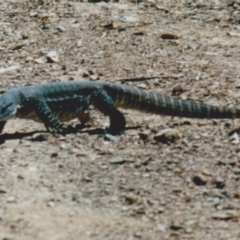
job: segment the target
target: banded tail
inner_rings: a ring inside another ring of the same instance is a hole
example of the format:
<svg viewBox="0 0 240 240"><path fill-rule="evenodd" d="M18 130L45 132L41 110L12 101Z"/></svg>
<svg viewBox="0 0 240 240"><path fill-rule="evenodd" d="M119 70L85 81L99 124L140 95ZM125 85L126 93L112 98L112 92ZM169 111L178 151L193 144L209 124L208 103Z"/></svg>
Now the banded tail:
<svg viewBox="0 0 240 240"><path fill-rule="evenodd" d="M225 119L240 118L240 108L223 106L215 106L206 104L201 102L190 100L183 100L177 97L167 96L144 90L135 87L118 84L119 85L113 84L115 85L110 85L106 86L108 92L114 100L116 106L119 107L138 110L146 112L164 115L184 117L194 118L198 118Z"/></svg>

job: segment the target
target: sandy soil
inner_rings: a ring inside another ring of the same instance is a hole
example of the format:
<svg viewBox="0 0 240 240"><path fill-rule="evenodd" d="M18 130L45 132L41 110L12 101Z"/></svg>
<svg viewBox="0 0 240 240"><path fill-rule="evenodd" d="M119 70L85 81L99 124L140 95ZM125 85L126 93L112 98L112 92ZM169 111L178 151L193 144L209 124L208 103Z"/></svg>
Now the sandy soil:
<svg viewBox="0 0 240 240"><path fill-rule="evenodd" d="M129 110L124 110L128 123L128 128L124 134L111 140L100 131L97 135L95 129L105 129L108 125L108 119L94 109L92 113L93 125L63 137L47 133L43 125L32 121L15 119L9 120L1 136L0 155L0 240L35 239L67 240L80 239L132 240L139 239L240 239L240 151L238 134L228 137L228 132L240 125L239 120L198 120L153 115ZM86 2L61 0L55 1L0 1L0 53L1 92L10 87L60 80L82 79L116 81L156 91L163 94L198 100L217 105L239 105L240 71L240 2L236 0L223 1L219 0L206 1L176 0L154 1ZM174 137L166 142L156 140L160 132L165 129ZM74 119L70 124L74 126L78 122Z"/></svg>

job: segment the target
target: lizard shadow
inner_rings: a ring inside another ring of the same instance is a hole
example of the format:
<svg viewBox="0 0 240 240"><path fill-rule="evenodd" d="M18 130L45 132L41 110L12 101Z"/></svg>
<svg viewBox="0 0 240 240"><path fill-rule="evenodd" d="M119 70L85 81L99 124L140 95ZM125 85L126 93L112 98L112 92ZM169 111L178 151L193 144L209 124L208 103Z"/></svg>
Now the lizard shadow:
<svg viewBox="0 0 240 240"><path fill-rule="evenodd" d="M45 138L40 136L40 137L33 138L34 134L41 134L50 133L47 131L39 131L35 130L37 131L24 132L6 133L0 135L0 145L1 145L7 140L11 140L22 139L28 137L30 141L43 141L47 140ZM65 135L72 133L76 133L78 132L85 127L81 124L74 127L69 126L65 128L66 133Z"/></svg>
<svg viewBox="0 0 240 240"><path fill-rule="evenodd" d="M30 141L43 141L47 140L43 137L30 138L34 136L34 134L43 134L50 133L47 131L39 131L35 130L37 131L24 132L6 133L0 135L0 145L1 145L7 140L11 140L22 139L28 137ZM86 126L82 124L79 124L74 127L70 126L69 126L65 128L65 135L73 133L77 133L78 132L82 129L86 127Z"/></svg>
<svg viewBox="0 0 240 240"><path fill-rule="evenodd" d="M108 132L109 134L108 129L101 128L87 129L90 127L83 124L79 124L73 127L71 126L67 126L65 135L71 134L82 133L86 133L90 135L106 135ZM125 130L138 129L141 127L137 126L135 127L126 127Z"/></svg>
<svg viewBox="0 0 240 240"><path fill-rule="evenodd" d="M31 141L44 141L47 139L39 137L33 138L30 138L34 136L34 134L43 134L50 133L47 131L39 131L35 130L37 131L26 132L6 133L0 135L0 145L1 145L7 140L11 140L22 139L27 137L31 137L28 139ZM79 125L73 126L75 127L69 126L65 128L66 133L64 135L80 133L86 133L90 135L105 135L107 132L107 130L102 128L89 129L85 129L87 128L86 126L82 124L77 124ZM137 129L140 127L126 127L125 131L126 130Z"/></svg>
<svg viewBox="0 0 240 240"><path fill-rule="evenodd" d="M108 129L99 128L95 128L95 129L84 130L80 132L83 133L88 133L90 135L104 135L109 133L110 135L112 134L108 132ZM141 127L127 127L126 126L125 131L130 130L138 129Z"/></svg>
<svg viewBox="0 0 240 240"><path fill-rule="evenodd" d="M0 136L0 145L4 143L7 140L22 139L26 137L28 137L32 136L37 133L39 133L39 131L30 131L32 132L22 133L17 132L15 133L10 133L12 134L5 133L1 135Z"/></svg>

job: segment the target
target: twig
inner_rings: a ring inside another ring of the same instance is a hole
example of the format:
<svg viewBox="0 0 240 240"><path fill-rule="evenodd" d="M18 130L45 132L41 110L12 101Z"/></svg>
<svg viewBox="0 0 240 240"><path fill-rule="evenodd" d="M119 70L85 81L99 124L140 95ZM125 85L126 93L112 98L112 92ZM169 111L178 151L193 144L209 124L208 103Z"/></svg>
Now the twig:
<svg viewBox="0 0 240 240"><path fill-rule="evenodd" d="M126 78L116 79L113 81L118 81L123 83L133 81L131 82L142 81L149 80L158 78L160 77L154 76L150 77L138 77Z"/></svg>

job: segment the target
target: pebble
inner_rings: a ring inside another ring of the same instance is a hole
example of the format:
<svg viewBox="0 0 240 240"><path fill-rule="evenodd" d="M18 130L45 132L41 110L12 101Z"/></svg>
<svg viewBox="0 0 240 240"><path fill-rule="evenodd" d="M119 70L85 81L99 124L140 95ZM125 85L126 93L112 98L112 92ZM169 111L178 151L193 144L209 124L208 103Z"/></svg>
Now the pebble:
<svg viewBox="0 0 240 240"><path fill-rule="evenodd" d="M57 52L55 51L52 51L48 52L48 53L46 57L48 62L59 62L59 57Z"/></svg>
<svg viewBox="0 0 240 240"><path fill-rule="evenodd" d="M58 31L61 32L65 32L66 30L63 26L59 25L57 28Z"/></svg>
<svg viewBox="0 0 240 240"><path fill-rule="evenodd" d="M183 226L175 224L171 224L173 225L170 225L170 229L176 231L178 231L184 228Z"/></svg>
<svg viewBox="0 0 240 240"><path fill-rule="evenodd" d="M116 136L109 134L105 134L104 139L105 140L116 141L120 139Z"/></svg>
<svg viewBox="0 0 240 240"><path fill-rule="evenodd" d="M48 138L48 134L38 133L37 133L33 134L33 136L31 138L31 140L36 141L46 141Z"/></svg>
<svg viewBox="0 0 240 240"><path fill-rule="evenodd" d="M122 164L126 162L126 159L122 156L118 156L108 159L108 162L112 164Z"/></svg>
<svg viewBox="0 0 240 240"><path fill-rule="evenodd" d="M0 194L4 194L8 192L7 191L5 188L0 188Z"/></svg>
<svg viewBox="0 0 240 240"><path fill-rule="evenodd" d="M201 175L195 175L192 179L195 184L195 185L199 186L203 186L206 185L207 181L207 178L205 176Z"/></svg>
<svg viewBox="0 0 240 240"><path fill-rule="evenodd" d="M14 196L10 196L12 197L7 198L7 203L12 203L16 202L16 198Z"/></svg>
<svg viewBox="0 0 240 240"><path fill-rule="evenodd" d="M154 136L154 140L156 140L156 141L165 143L168 142L175 142L176 140L181 138L182 136L182 134L176 129L170 128L166 128L168 129L164 129L160 131L156 134Z"/></svg>
<svg viewBox="0 0 240 240"><path fill-rule="evenodd" d="M142 140L146 141L147 140L151 137L151 131L150 130L146 130L144 131L139 133L139 136Z"/></svg>
<svg viewBox="0 0 240 240"><path fill-rule="evenodd" d="M227 220L237 218L239 218L240 216L239 212L234 210L230 210L228 211L223 211L217 212L213 214L212 213L212 218L218 220Z"/></svg>

